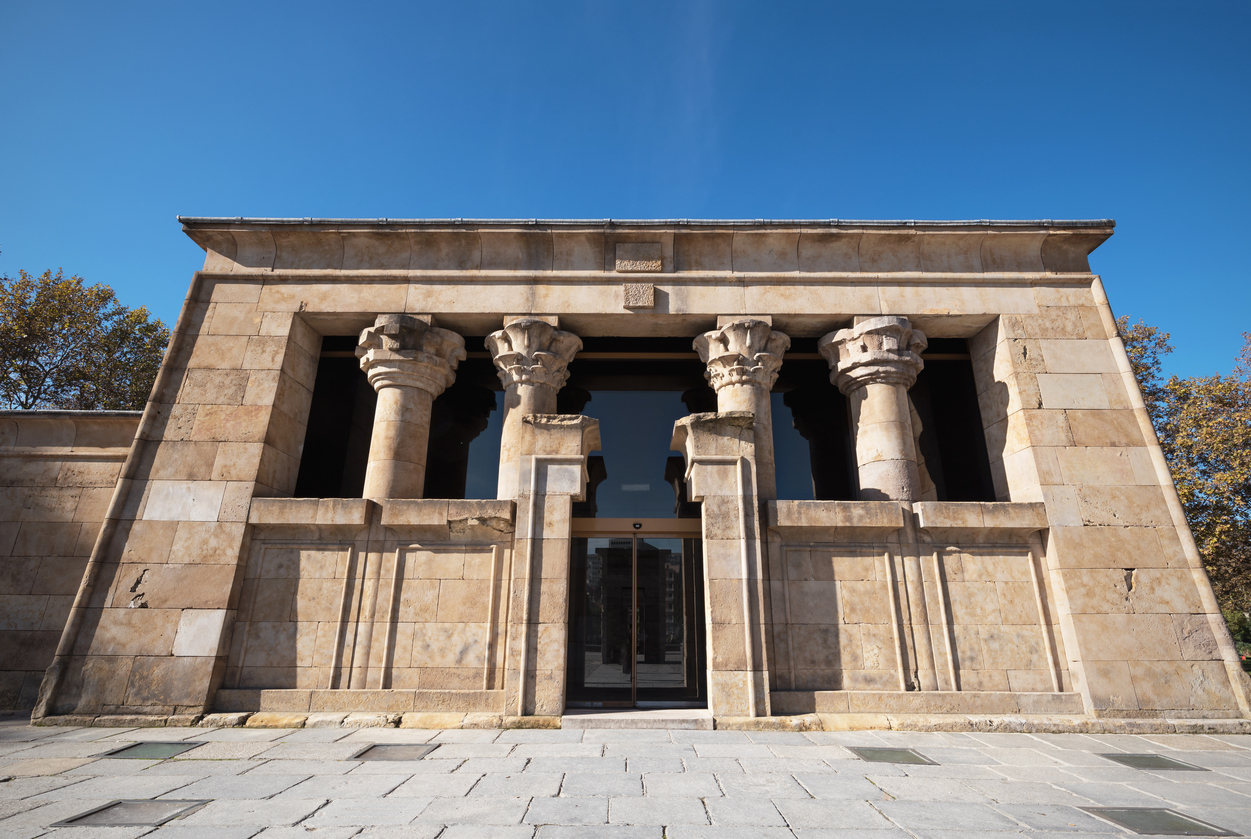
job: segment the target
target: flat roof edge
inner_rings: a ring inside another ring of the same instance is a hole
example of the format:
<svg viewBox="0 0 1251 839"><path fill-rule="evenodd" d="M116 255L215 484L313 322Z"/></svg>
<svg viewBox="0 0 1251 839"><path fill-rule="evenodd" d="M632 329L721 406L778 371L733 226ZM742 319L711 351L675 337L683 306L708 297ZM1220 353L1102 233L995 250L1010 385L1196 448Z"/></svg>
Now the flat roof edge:
<svg viewBox="0 0 1251 839"><path fill-rule="evenodd" d="M837 219L803 220L757 219L486 219L454 218L442 219L420 218L405 219L397 218L269 218L180 216L176 219L186 227L254 226L259 227L299 225L370 227L410 226L455 227L484 227L491 226L524 227L760 227L871 228L903 229L916 228L1002 228L1071 229L1115 228L1114 219L968 220L871 220Z"/></svg>

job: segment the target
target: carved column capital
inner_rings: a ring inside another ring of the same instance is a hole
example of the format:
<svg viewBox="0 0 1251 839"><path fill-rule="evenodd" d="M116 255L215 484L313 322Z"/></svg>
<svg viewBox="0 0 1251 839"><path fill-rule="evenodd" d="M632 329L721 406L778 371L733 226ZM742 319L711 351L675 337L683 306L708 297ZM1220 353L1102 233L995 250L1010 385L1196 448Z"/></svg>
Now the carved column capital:
<svg viewBox="0 0 1251 839"><path fill-rule="evenodd" d="M913 328L907 318L892 316L866 318L850 328L827 334L818 341L818 349L831 367L831 381L846 395L869 384L898 384L905 390L911 388L924 365L919 355L927 346L927 339L921 331Z"/></svg>
<svg viewBox="0 0 1251 839"><path fill-rule="evenodd" d="M386 314L378 316L374 325L362 331L356 353L371 385L377 390L387 387L414 387L438 397L454 380L456 367L466 357L463 338L455 332L435 327L423 320L409 315Z"/></svg>
<svg viewBox="0 0 1251 839"><path fill-rule="evenodd" d="M533 385L559 390L568 379L567 365L582 347L582 342L576 335L561 330L542 320L525 318L518 320L491 334L485 340L486 346L493 356L501 383L506 389L513 385Z"/></svg>
<svg viewBox="0 0 1251 839"><path fill-rule="evenodd" d="M706 366L705 376L715 392L732 385L755 385L769 392L776 381L784 352L790 347L790 339L784 333L773 331L770 324L759 320L746 319L735 321L703 334L694 340L693 346Z"/></svg>

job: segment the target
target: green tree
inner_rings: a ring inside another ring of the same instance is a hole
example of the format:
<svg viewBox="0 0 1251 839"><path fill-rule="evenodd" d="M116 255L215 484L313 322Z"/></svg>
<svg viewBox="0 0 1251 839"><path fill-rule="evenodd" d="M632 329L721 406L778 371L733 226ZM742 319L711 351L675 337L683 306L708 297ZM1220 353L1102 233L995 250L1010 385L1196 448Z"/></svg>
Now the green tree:
<svg viewBox="0 0 1251 839"><path fill-rule="evenodd" d="M153 320L145 306L133 309L120 305L112 288L103 284L87 285L80 276L65 277L60 269L54 275L50 270L37 277L21 270L16 278L0 277L0 406L12 409L59 409L104 410L142 409L147 399L169 340L169 329L158 319Z"/></svg>
<svg viewBox="0 0 1251 839"><path fill-rule="evenodd" d="M1118 326L1200 552L1228 620L1233 612L1243 616L1243 621L1230 620L1231 626L1247 624L1247 641L1251 641L1251 624L1245 618L1251 611L1251 333L1244 333L1244 346L1233 374L1181 378L1173 376L1164 381L1160 366L1162 357L1172 351L1168 334L1141 322L1130 326L1128 318L1121 317Z"/></svg>

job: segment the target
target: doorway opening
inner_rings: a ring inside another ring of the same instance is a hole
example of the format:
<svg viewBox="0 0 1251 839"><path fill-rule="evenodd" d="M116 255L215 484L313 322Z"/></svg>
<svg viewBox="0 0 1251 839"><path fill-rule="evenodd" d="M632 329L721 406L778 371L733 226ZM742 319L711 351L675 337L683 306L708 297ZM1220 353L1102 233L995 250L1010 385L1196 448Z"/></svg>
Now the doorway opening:
<svg viewBox="0 0 1251 839"><path fill-rule="evenodd" d="M585 522L592 527L575 529L571 547L571 561L567 704L572 707L706 707L706 657L702 553L698 519L637 521L598 519Z"/></svg>

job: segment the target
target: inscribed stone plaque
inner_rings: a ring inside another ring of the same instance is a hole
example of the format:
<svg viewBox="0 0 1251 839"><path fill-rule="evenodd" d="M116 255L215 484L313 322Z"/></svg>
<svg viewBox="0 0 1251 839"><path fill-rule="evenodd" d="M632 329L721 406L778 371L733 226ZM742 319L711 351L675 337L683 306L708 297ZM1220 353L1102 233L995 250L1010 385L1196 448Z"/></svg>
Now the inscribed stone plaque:
<svg viewBox="0 0 1251 839"><path fill-rule="evenodd" d="M624 295L624 308L630 309L637 308L653 308L655 304L655 288L653 284L647 283L627 283L623 285Z"/></svg>
<svg viewBox="0 0 1251 839"><path fill-rule="evenodd" d="M615 253L615 271L625 273L658 272L663 271L663 255L661 242L653 243L617 243Z"/></svg>

